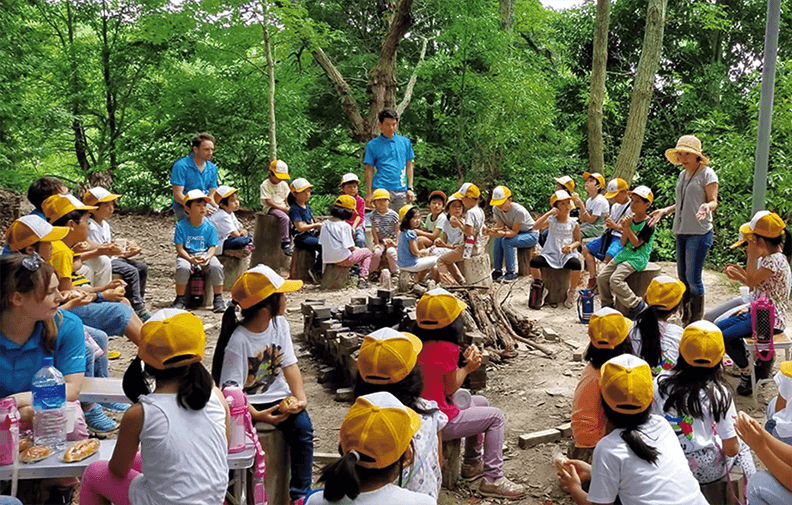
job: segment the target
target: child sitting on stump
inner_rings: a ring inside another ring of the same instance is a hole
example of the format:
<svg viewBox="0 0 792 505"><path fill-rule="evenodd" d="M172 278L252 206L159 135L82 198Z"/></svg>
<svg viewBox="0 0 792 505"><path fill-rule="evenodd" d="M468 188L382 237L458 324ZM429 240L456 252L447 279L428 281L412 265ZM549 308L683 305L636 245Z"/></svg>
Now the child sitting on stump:
<svg viewBox="0 0 792 505"><path fill-rule="evenodd" d="M426 218L420 228L415 230L418 237L418 243L420 248L430 248L440 236L443 230L443 227L447 219L443 211L446 204L447 196L441 191L433 191L429 196L428 206L429 212Z"/></svg>
<svg viewBox="0 0 792 505"><path fill-rule="evenodd" d="M331 218L323 223L319 236L319 243L322 248L322 261L324 265L333 264L344 267L349 267L360 264L358 287L362 289L368 287L367 279L371 262L372 252L364 248L357 248L354 244L351 227L346 222L352 214L355 208L355 200L350 196L345 194L339 196L330 210Z"/></svg>
<svg viewBox="0 0 792 505"><path fill-rule="evenodd" d="M280 233L280 246L286 256L291 256L292 252L290 233L289 207L286 201L289 193L289 186L286 181L290 179L286 163L280 160L274 160L270 163L268 176L262 183L260 187L260 199L262 207L262 212L276 217L279 223Z"/></svg>
<svg viewBox="0 0 792 505"><path fill-rule="evenodd" d="M218 244L216 250L216 255L225 255L230 256L249 255L253 248L252 238L248 232L241 224L234 213L240 209L238 189L226 185L222 185L217 188L213 196L215 203L218 207L217 211L206 218L216 229L218 237Z"/></svg>
<svg viewBox="0 0 792 505"><path fill-rule="evenodd" d="M343 193L353 197L356 203L356 207L352 218L346 222L353 228L353 235L356 247L362 248L366 247L365 227L365 200L359 194L359 179L355 173L347 173L342 177L340 186Z"/></svg>
<svg viewBox="0 0 792 505"><path fill-rule="evenodd" d="M480 194L480 190L475 184L469 183L465 183L460 188L458 192L461 196L461 200L466 212L463 225L461 229L466 240L473 239L472 257L482 254L483 250L479 243L479 237L484 224L485 217L483 210L478 205ZM457 264L465 259L464 252L464 247L456 248L440 256L439 262L446 266L454 279L461 285L467 284Z"/></svg>
<svg viewBox="0 0 792 505"><path fill-rule="evenodd" d="M288 199L290 208L289 216L296 232L294 236L295 247L310 252L313 259L313 264L308 272L313 282L317 283L322 271L322 247L319 242L319 236L322 224L315 221L311 206L307 203L311 196L312 185L304 178L299 178L294 180L290 186L291 192Z"/></svg>
<svg viewBox="0 0 792 505"><path fill-rule="evenodd" d="M574 203L580 210L579 220L581 228L581 234L582 238L590 238L599 237L604 231L605 224L604 222L605 218L609 213L609 206L606 198L600 193L605 184L605 178L599 173L583 172L583 178L585 181L585 189L588 196L585 205L576 192L571 195Z"/></svg>
<svg viewBox="0 0 792 505"><path fill-rule="evenodd" d="M630 198L628 194L629 186L622 178L617 178L610 181L607 186L604 198L614 201L604 218L605 232L599 237L586 244L582 249L584 260L589 276L587 289L597 290L597 260L608 263L623 249L621 242L621 228L619 222L630 213Z"/></svg>
<svg viewBox="0 0 792 505"><path fill-rule="evenodd" d="M510 189L505 186L498 186L493 191L490 203L496 223L492 228L484 228L483 233L494 238L494 262L492 276L492 280L514 281L517 277L517 260L514 249L531 248L538 242L538 234L534 229L535 222L526 208L514 201ZM502 265L505 259L506 273L503 276Z"/></svg>

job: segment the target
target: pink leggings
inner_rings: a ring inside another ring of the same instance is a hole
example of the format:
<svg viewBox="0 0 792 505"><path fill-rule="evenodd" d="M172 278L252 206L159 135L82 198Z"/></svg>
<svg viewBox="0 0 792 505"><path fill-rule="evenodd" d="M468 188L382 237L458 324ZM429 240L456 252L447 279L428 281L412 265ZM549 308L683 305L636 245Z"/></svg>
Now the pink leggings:
<svg viewBox="0 0 792 505"><path fill-rule="evenodd" d="M279 209L271 208L268 210L268 214L274 216L278 219L279 223L280 231L280 239L282 243L286 243L290 242L290 236L289 232L290 220L289 215Z"/></svg>
<svg viewBox="0 0 792 505"><path fill-rule="evenodd" d="M367 249L356 249L344 260L335 264L344 267L350 267L356 264L360 264L359 279L366 279L368 276L370 267L372 252Z"/></svg>
<svg viewBox="0 0 792 505"><path fill-rule="evenodd" d="M100 461L90 464L83 475L80 493L80 504L85 505L100 505L110 501L115 505L130 505L129 496L129 488L134 478L141 473L143 460L138 452L133 460L130 468L124 478L120 479L113 475L108 468L108 461Z"/></svg>
<svg viewBox="0 0 792 505"><path fill-rule="evenodd" d="M490 406L488 401L485 397L478 395L473 395L470 407L462 410L443 429L443 440L451 440L465 437L465 461L471 463L482 461L485 478L490 483L494 482L504 476L503 463L503 445L505 434L505 415L500 409ZM482 453L481 434L484 434L483 447L483 462Z"/></svg>

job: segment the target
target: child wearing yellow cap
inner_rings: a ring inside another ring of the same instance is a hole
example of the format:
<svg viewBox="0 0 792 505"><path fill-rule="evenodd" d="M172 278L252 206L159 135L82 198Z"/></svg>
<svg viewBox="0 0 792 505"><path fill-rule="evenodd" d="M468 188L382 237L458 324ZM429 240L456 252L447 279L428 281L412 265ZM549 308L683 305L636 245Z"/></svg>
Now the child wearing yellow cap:
<svg viewBox="0 0 792 505"><path fill-rule="evenodd" d="M419 249L419 242L416 230L420 225L420 212L418 208L409 204L402 207L399 212L400 218L399 231L397 247L397 262L400 269L417 273L416 279L420 283L429 273L435 282L439 282L440 278L436 265L438 257L430 254L429 249Z"/></svg>
<svg viewBox="0 0 792 505"><path fill-rule="evenodd" d="M682 282L669 276L662 275L653 279L648 287L644 297L647 307L638 317L635 326L629 331L634 354L651 364L653 375L657 375L661 370L669 370L677 363L679 344L683 331L681 327L668 321L678 310L682 302L686 287Z"/></svg>
<svg viewBox="0 0 792 505"><path fill-rule="evenodd" d="M248 256L253 249L252 238L247 230L242 226L235 214L240 208L240 202L238 192L238 188L234 188L227 185L220 185L212 195L214 202L219 209L206 218L215 227L218 236L217 255L238 256Z"/></svg>
<svg viewBox="0 0 792 505"><path fill-rule="evenodd" d="M571 194L574 203L580 210L579 220L581 228L581 234L582 238L590 238L599 237L604 232L605 228L604 219L609 213L609 205L607 200L601 193L605 186L605 179L603 175L599 173L583 172L583 178L585 182L584 188L588 196L585 205L576 192Z"/></svg>
<svg viewBox="0 0 792 505"><path fill-rule="evenodd" d="M466 240L473 240L472 256L476 256L483 253L483 243L479 240L484 224L485 218L483 210L479 205L480 191L478 187L472 183L465 183L460 188L458 193L465 210L465 215L463 223L460 229ZM457 283L464 285L466 281L457 265L464 260L464 247L455 247L449 252L444 253L438 260L441 264L445 265L448 270Z"/></svg>
<svg viewBox="0 0 792 505"><path fill-rule="evenodd" d="M323 265L334 264L345 267L360 265L358 283L358 288L366 288L368 284L367 280L372 262L372 253L369 249L355 247L352 229L347 221L353 213L355 208L355 200L350 196L345 194L339 196L330 210L330 218L323 223L319 236L319 243L322 248L322 259Z"/></svg>
<svg viewBox="0 0 792 505"><path fill-rule="evenodd" d="M370 214L373 249L373 254L371 262L371 271L375 272L379 270L382 258L386 258L391 274L398 274L399 270L398 263L397 238L399 230L399 216L397 211L390 208L390 193L384 189L377 189L372 194L372 200L375 210Z"/></svg>
<svg viewBox="0 0 792 505"><path fill-rule="evenodd" d="M775 307L775 320L774 333L783 332L786 326L786 314L789 309L790 288L792 288L792 274L789 263L792 253L792 237L782 218L777 214L766 211L758 211L749 223L743 238L736 245L746 242L747 256L745 269L735 264L727 264L723 271L729 279L737 281L749 287L751 302L764 297ZM727 318L717 323L723 334L727 354L741 370L741 380L736 393L745 396L752 395L752 390L749 364L746 356L744 340L752 335L753 331L750 309ZM772 368L772 359L766 360L756 359L755 370L757 379L769 379Z"/></svg>
<svg viewBox="0 0 792 505"><path fill-rule="evenodd" d="M603 364L613 357L631 352L631 344L627 338L630 325L629 321L620 312L610 308L602 308L592 314L588 327L589 344L583 359L587 361L573 395L571 410L571 425L574 444L570 446L568 453L570 458L583 460L590 463L594 448L599 440L607 433L606 421L600 395L600 371Z"/></svg>
<svg viewBox="0 0 792 505"><path fill-rule="evenodd" d="M473 394L469 408L460 409L450 399L462 384L467 376L482 365L482 355L475 345L468 346L463 353L460 346L464 329L464 321L462 313L468 306L444 289L436 288L425 293L416 305L416 322L413 332L424 344L418 357L424 376L424 385L421 396L436 403L450 420L443 430L443 440L465 438L465 456L461 470L463 478L472 479L484 476L478 489L482 495L516 500L524 495L523 485L514 483L505 476L503 465L503 444L505 433L505 416L501 410L491 405L484 396Z"/></svg>
<svg viewBox="0 0 792 505"><path fill-rule="evenodd" d="M621 230L620 221L629 214L631 205L630 198L628 194L629 186L626 181L620 178L615 178L608 183L605 190L604 198L612 201L609 212L604 215L604 232L600 236L589 242L582 249L584 262L589 273L588 289L597 290L597 260L608 264L623 248L621 241Z"/></svg>
<svg viewBox="0 0 792 505"><path fill-rule="evenodd" d="M390 328L382 328L366 336L360 348L357 361L358 373L354 392L355 398L382 391L390 392L402 403L416 412L421 417L421 427L413 438L414 464L402 472L403 487L412 491L427 494L436 499L439 495L442 478L439 457L441 450L442 431L449 419L438 407L437 403L420 397L423 386L423 374L417 360L422 347L421 341L413 334L394 330Z"/></svg>
<svg viewBox="0 0 792 505"><path fill-rule="evenodd" d="M374 392L358 398L346 415L340 427L339 442L341 458L323 469L319 481L325 484L324 490L316 490L303 502L308 505L353 504L402 504L428 505L436 503L436 499L428 495L402 488L402 473L414 464L415 455L411 442L421 426L421 419L417 413L404 405L393 395L387 392Z"/></svg>
<svg viewBox="0 0 792 505"><path fill-rule="evenodd" d="M268 176L262 183L260 187L260 200L262 207L262 212L276 217L279 223L281 248L287 256L291 256L292 252L290 234L289 206L286 200L290 191L289 185L287 182L290 178L287 164L281 160L272 160L269 166Z"/></svg>
<svg viewBox="0 0 792 505"><path fill-rule="evenodd" d="M366 209L365 199L359 195L359 187L360 181L357 175L353 173L348 173L341 177L340 187L343 193L353 197L356 203L356 207L353 217L346 222L352 227L356 247L362 248L366 247L365 229Z"/></svg>
<svg viewBox="0 0 792 505"><path fill-rule="evenodd" d="M612 504L618 499L623 505L709 505L691 471L673 430L663 417L652 414L653 385L650 367L646 362L630 354L623 354L607 361L601 368L600 390L606 417L613 429L596 444L591 465L579 460L563 460L557 464L557 474L562 490L570 494L577 505ZM582 489L585 481L590 481L588 493Z"/></svg>
<svg viewBox="0 0 792 505"><path fill-rule="evenodd" d="M484 227L482 233L494 238L493 265L492 279L509 282L517 279L517 263L515 249L530 248L537 244L538 238L538 233L534 228L534 220L526 208L515 202L510 189L505 186L497 186L493 191L490 203L496 223L492 228ZM506 273L503 275L502 266L505 261Z"/></svg>
<svg viewBox="0 0 792 505"><path fill-rule="evenodd" d="M653 413L664 416L674 430L695 477L702 484L714 482L725 476L736 457L746 476L749 480L756 470L748 447L740 443L734 428L734 421L737 414L731 390L722 373L722 358L725 352L722 334L716 326L707 321L697 321L687 326L679 343L679 359L672 369L664 371L655 379ZM713 433L713 424L718 434Z"/></svg>
<svg viewBox="0 0 792 505"><path fill-rule="evenodd" d="M230 417L228 406L219 389L214 386L211 375L201 363L205 349L205 335L202 321L191 313L174 309L163 309L154 315L143 327L137 356L126 371L123 382L124 392L133 404L123 416L118 439L111 460L93 462L84 472L80 494L80 504L97 505L108 500L118 504L131 503L184 503L214 505L223 501L228 483L228 465L227 460ZM155 390L149 389L149 376L155 380Z"/></svg>

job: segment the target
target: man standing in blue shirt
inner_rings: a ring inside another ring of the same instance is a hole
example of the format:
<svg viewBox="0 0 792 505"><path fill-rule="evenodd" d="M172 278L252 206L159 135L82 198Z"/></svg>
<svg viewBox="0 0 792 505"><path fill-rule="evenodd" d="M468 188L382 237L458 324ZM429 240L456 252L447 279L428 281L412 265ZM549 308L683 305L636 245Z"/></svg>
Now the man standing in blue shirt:
<svg viewBox="0 0 792 505"><path fill-rule="evenodd" d="M414 154L410 140L396 133L398 122L398 113L392 109L384 109L378 114L379 124L382 134L367 143L364 159L366 186L366 206L371 208L373 189L386 189L390 195L390 207L398 212L401 207L415 200L413 189L413 162Z"/></svg>
<svg viewBox="0 0 792 505"><path fill-rule="evenodd" d="M201 133L192 138L192 154L178 160L173 165L170 181L172 185L173 195L173 209L176 220L180 221L188 217L182 203L186 194L191 190L198 189L208 194L209 199L213 202L213 195L218 185L218 167L210 161L215 148L214 144L215 140L213 136L207 133ZM211 202L207 207L207 214L212 214L216 209Z"/></svg>

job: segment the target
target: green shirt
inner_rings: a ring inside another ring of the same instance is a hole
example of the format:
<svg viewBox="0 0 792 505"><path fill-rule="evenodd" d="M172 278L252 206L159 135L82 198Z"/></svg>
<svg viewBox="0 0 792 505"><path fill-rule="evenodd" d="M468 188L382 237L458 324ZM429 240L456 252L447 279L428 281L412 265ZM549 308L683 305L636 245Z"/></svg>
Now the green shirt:
<svg viewBox="0 0 792 505"><path fill-rule="evenodd" d="M654 236L654 227L650 226L647 219L639 223L634 222L630 224L631 229L642 243L637 249L628 239L623 250L619 252L613 260L617 264L628 262L634 267L636 271L643 271L647 266L651 252Z"/></svg>

